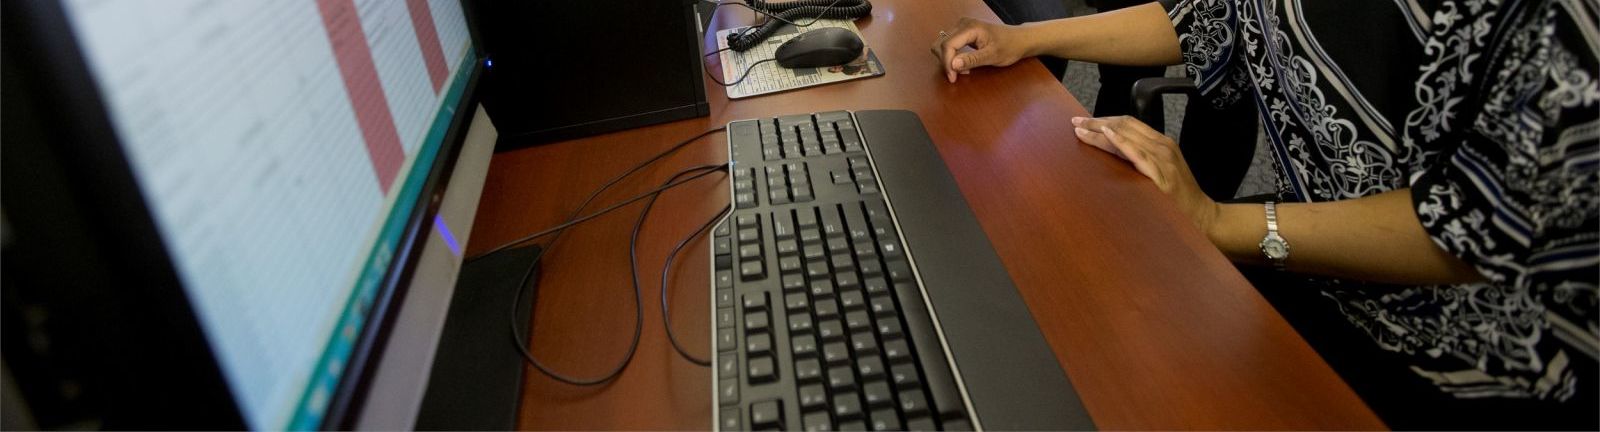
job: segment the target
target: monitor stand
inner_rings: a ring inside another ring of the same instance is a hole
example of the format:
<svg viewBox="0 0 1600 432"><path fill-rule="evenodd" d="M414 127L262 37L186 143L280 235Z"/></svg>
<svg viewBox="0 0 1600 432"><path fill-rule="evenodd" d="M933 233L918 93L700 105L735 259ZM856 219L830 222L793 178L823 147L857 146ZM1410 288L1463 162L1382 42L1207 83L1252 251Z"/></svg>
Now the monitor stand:
<svg viewBox="0 0 1600 432"><path fill-rule="evenodd" d="M540 250L537 245L504 251L466 264L462 268L439 342L427 389L415 423L415 430L516 430L524 373L523 360L512 343L508 322L511 302L527 266ZM523 294L516 321L522 334L529 334L532 307L538 291L536 285ZM538 273L536 268L529 284L536 284Z"/></svg>

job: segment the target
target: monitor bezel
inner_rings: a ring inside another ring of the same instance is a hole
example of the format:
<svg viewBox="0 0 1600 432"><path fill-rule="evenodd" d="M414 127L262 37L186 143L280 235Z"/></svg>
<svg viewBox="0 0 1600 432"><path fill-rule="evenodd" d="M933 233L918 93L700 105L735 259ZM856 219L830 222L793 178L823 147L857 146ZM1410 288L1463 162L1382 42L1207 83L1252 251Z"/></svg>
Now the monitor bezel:
<svg viewBox="0 0 1600 432"><path fill-rule="evenodd" d="M40 139L56 142L48 148L52 164L61 167L66 194L58 202L84 218L75 227L94 239L94 258L80 261L85 280L114 281L132 286L98 289L81 295L104 295L100 303L121 310L116 316L156 314L160 319L80 324L89 328L124 327L119 333L146 336L124 341L97 340L109 357L101 364L123 361L146 368L103 381L114 402L104 408L105 426L112 428L167 428L242 429L248 426L215 352L210 345L122 147L109 112L64 9L57 0L8 0L5 4L7 48L15 53L9 60L23 62L15 68L35 87L33 95L47 95L27 102L38 109ZM466 85L423 187L405 222L404 230L369 313L320 424L322 429L345 429L353 427L395 317L399 311L431 224L426 223L437 211L479 99L476 90L484 66L476 31L472 31Z"/></svg>

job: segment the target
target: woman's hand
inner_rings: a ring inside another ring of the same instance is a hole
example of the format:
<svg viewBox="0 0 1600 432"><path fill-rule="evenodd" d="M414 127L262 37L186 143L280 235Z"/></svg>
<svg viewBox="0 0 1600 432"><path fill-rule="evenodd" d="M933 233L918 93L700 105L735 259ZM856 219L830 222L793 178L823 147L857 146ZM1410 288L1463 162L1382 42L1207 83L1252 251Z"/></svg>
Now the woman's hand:
<svg viewBox="0 0 1600 432"><path fill-rule="evenodd" d="M1179 206L1203 232L1210 236L1221 207L1204 193L1197 183L1176 143L1172 139L1131 117L1120 116L1103 118L1076 117L1072 119L1077 136L1084 142L1129 161L1142 174L1154 181L1160 190L1174 198Z"/></svg>
<svg viewBox="0 0 1600 432"><path fill-rule="evenodd" d="M1020 27L981 21L965 16L959 20L955 29L943 32L942 36L933 43L932 50L938 56L950 82L955 82L957 76L980 66L993 66L1002 67L1011 65L1028 55L1024 35ZM971 46L974 50L966 52L959 52L960 48Z"/></svg>

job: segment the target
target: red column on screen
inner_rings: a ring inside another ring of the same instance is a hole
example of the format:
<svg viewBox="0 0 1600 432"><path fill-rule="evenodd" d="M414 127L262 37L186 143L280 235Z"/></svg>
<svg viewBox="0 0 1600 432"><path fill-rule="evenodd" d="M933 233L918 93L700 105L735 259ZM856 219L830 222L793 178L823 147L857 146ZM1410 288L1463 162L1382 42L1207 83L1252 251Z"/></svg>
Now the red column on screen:
<svg viewBox="0 0 1600 432"><path fill-rule="evenodd" d="M427 0L407 0L408 7L427 71L431 79L434 91L438 93L448 76L449 72L433 18Z"/></svg>
<svg viewBox="0 0 1600 432"><path fill-rule="evenodd" d="M339 69L360 128L382 193L386 195L404 162L404 151L379 78L371 50L368 44L353 0L318 0L317 4L332 46Z"/></svg>

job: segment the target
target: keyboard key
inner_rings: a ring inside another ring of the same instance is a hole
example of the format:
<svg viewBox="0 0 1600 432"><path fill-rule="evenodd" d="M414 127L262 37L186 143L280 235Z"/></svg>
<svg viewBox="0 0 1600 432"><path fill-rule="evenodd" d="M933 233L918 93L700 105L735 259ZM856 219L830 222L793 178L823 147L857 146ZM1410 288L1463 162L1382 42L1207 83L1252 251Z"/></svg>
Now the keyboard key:
<svg viewBox="0 0 1600 432"><path fill-rule="evenodd" d="M737 379L723 379L719 384L719 395L718 400L719 404L724 406L731 405L737 405L739 401L739 385Z"/></svg>
<svg viewBox="0 0 1600 432"><path fill-rule="evenodd" d="M762 333L767 331L769 326L769 321L767 315L764 313L756 313L752 314L746 314L745 317L744 326L747 334L758 333Z"/></svg>
<svg viewBox="0 0 1600 432"><path fill-rule="evenodd" d="M831 298L835 292L832 283L824 279L810 284L810 292L812 296L820 298ZM828 275L824 274L818 277L825 277Z"/></svg>
<svg viewBox="0 0 1600 432"><path fill-rule="evenodd" d="M753 192L743 192L739 193L735 193L734 201L736 209L744 209L756 207L757 203Z"/></svg>
<svg viewBox="0 0 1600 432"><path fill-rule="evenodd" d="M807 414L802 417L802 426L806 432L819 432L832 431L833 427L830 415L825 411ZM722 430L737 430L725 428Z"/></svg>
<svg viewBox="0 0 1600 432"><path fill-rule="evenodd" d="M865 220L864 215L860 206L853 204L847 204L842 206L847 227L848 235L853 241L870 240L870 235L871 231Z"/></svg>
<svg viewBox="0 0 1600 432"><path fill-rule="evenodd" d="M744 228L738 230L737 235L738 240L741 245L748 244L756 244L760 242L759 231L755 228Z"/></svg>
<svg viewBox="0 0 1600 432"><path fill-rule="evenodd" d="M771 382L776 380L776 375L774 359L769 356L764 356L749 359L748 370L749 381L753 384L757 384Z"/></svg>
<svg viewBox="0 0 1600 432"><path fill-rule="evenodd" d="M888 261L888 269L887 274L890 279L897 283L909 283L913 280L913 275L909 264L902 260L892 260Z"/></svg>
<svg viewBox="0 0 1600 432"><path fill-rule="evenodd" d="M777 252L779 256L790 256L797 255L799 251L798 243L794 239L777 240Z"/></svg>
<svg viewBox="0 0 1600 432"><path fill-rule="evenodd" d="M815 381L821 379L821 364L817 359L811 358L799 360L795 362L795 370L796 380L803 383ZM813 344L813 350L815 349Z"/></svg>
<svg viewBox="0 0 1600 432"><path fill-rule="evenodd" d="M873 296L869 302L869 308L874 314L880 317L892 316L895 315L895 306L889 296Z"/></svg>
<svg viewBox="0 0 1600 432"><path fill-rule="evenodd" d="M741 412L735 407L729 407L721 409L721 430L728 431L733 431L744 430L741 426Z"/></svg>
<svg viewBox="0 0 1600 432"><path fill-rule="evenodd" d="M731 255L714 255L714 265L717 270L731 270L732 266L732 259Z"/></svg>
<svg viewBox="0 0 1600 432"><path fill-rule="evenodd" d="M821 208L821 224L824 235L830 238L845 236L845 227L838 213L836 205L830 205Z"/></svg>
<svg viewBox="0 0 1600 432"><path fill-rule="evenodd" d="M853 332L863 330L872 327L872 322L870 316L866 311L852 311L845 314L845 319L846 327ZM729 318L731 326L731 315Z"/></svg>
<svg viewBox="0 0 1600 432"><path fill-rule="evenodd" d="M870 332L856 333L851 335L851 348L858 358L865 356L877 354L879 348L876 340Z"/></svg>
<svg viewBox="0 0 1600 432"><path fill-rule="evenodd" d="M920 379L915 365L909 364L898 364L891 367L890 378L895 387L904 390L916 388L920 386Z"/></svg>
<svg viewBox="0 0 1600 432"><path fill-rule="evenodd" d="M891 363L899 363L911 361L911 353L909 345L905 340L900 339L886 341L882 346L883 354L888 358Z"/></svg>
<svg viewBox="0 0 1600 432"><path fill-rule="evenodd" d="M773 229L774 235L778 240L793 239L796 231L791 215L786 211L773 212L771 216L774 225Z"/></svg>
<svg viewBox="0 0 1600 432"><path fill-rule="evenodd" d="M828 369L827 383L829 390L834 393L845 391L854 390L856 383L854 374L849 366L839 366Z"/></svg>
<svg viewBox="0 0 1600 432"><path fill-rule="evenodd" d="M798 274L802 269L800 257L796 256L787 256L779 259L779 267L780 273L788 275L789 274Z"/></svg>
<svg viewBox="0 0 1600 432"><path fill-rule="evenodd" d="M856 279L854 272L854 262L848 252L831 255L830 262L837 273L841 273L835 277L842 278L848 276L853 283ZM840 282L842 288L844 282Z"/></svg>
<svg viewBox="0 0 1600 432"><path fill-rule="evenodd" d="M784 296L786 309L791 312L798 312L808 310L810 304L808 296L803 293L792 293Z"/></svg>
<svg viewBox="0 0 1600 432"><path fill-rule="evenodd" d="M855 393L846 393L842 394L836 394L833 398L833 411L834 417L843 420L852 420L860 418L862 414L861 405L859 399Z"/></svg>
<svg viewBox="0 0 1600 432"><path fill-rule="evenodd" d="M895 403L893 393L888 383L881 381L871 381L863 386L863 395L866 402L869 407L877 408L892 407ZM874 417L878 417L877 413L874 413Z"/></svg>
<svg viewBox="0 0 1600 432"><path fill-rule="evenodd" d="M834 172L831 174L832 182L835 184L845 184L852 183L849 173L845 172Z"/></svg>
<svg viewBox="0 0 1600 432"><path fill-rule="evenodd" d="M732 307L734 304L732 290L730 289L718 289L716 293L716 306L720 308L727 307Z"/></svg>
<svg viewBox="0 0 1600 432"><path fill-rule="evenodd" d="M717 343L719 351L726 351L734 349L737 345L733 330L734 329L729 328L725 329L719 329L717 332Z"/></svg>
<svg viewBox="0 0 1600 432"><path fill-rule="evenodd" d="M871 412L871 416L870 429L874 431L897 431L902 430L901 424L895 411L891 409L884 409Z"/></svg>
<svg viewBox="0 0 1600 432"><path fill-rule="evenodd" d="M947 419L943 421L943 429L947 431L972 431L974 427L964 419L957 418L953 419Z"/></svg>
<svg viewBox="0 0 1600 432"><path fill-rule="evenodd" d="M888 284L882 277L869 277L864 281L863 285L869 295L884 294L888 293ZM875 260L872 264L876 264ZM863 270L865 273L865 268Z"/></svg>
<svg viewBox="0 0 1600 432"><path fill-rule="evenodd" d="M746 313L758 312L767 310L767 299L765 293L749 293L745 294L741 297L742 301L742 306Z"/></svg>
<svg viewBox="0 0 1600 432"><path fill-rule="evenodd" d="M790 193L787 188L780 184L780 187L769 190L768 194L769 198L769 202L773 205L787 204L791 202ZM793 202L800 202L811 201L812 197L808 196L802 200L798 196L794 198Z"/></svg>
<svg viewBox="0 0 1600 432"><path fill-rule="evenodd" d="M764 279L766 276L764 262L756 260L754 261L745 261L740 264L740 278L744 281L750 281Z"/></svg>
<svg viewBox="0 0 1600 432"><path fill-rule="evenodd" d="M714 255L729 255L732 251L732 243L730 238L723 237L721 238L717 238L714 243Z"/></svg>
<svg viewBox="0 0 1600 432"><path fill-rule="evenodd" d="M759 259L761 256L761 245L757 244L746 244L739 247L739 256L742 261Z"/></svg>
<svg viewBox="0 0 1600 432"><path fill-rule="evenodd" d="M846 344L842 342L832 342L823 345L823 357L824 363L831 366L847 364L850 360Z"/></svg>
<svg viewBox="0 0 1600 432"><path fill-rule="evenodd" d="M824 342L840 341L844 339L845 333L839 321L835 320L823 320L818 325L818 331L819 335Z"/></svg>
<svg viewBox="0 0 1600 432"><path fill-rule="evenodd" d="M899 395L899 410L908 417L926 414L929 412L927 400L922 391L918 390L903 391Z"/></svg>
<svg viewBox="0 0 1600 432"><path fill-rule="evenodd" d="M838 237L830 238L826 241L827 250L832 253L837 254L836 256L844 256L848 257L851 251L848 240L842 236Z"/></svg>
<svg viewBox="0 0 1600 432"><path fill-rule="evenodd" d="M896 239L890 238L887 239L881 238L879 240L883 258L887 260L894 260L903 259L904 255L904 252L901 246Z"/></svg>
<svg viewBox="0 0 1600 432"><path fill-rule="evenodd" d="M881 379L886 376L886 371L881 359L874 355L866 356L859 356L856 366L857 371L863 380L872 380Z"/></svg>
<svg viewBox="0 0 1600 432"><path fill-rule="evenodd" d="M796 222L801 230L817 228L818 224L816 213L811 209L801 209L797 211L796 218Z"/></svg>
<svg viewBox="0 0 1600 432"><path fill-rule="evenodd" d="M855 282L855 276L851 274L838 275L839 281L839 287L842 292L839 297L840 305L846 310L853 310L864 309L866 301L862 293L858 290L854 290Z"/></svg>
<svg viewBox="0 0 1600 432"><path fill-rule="evenodd" d="M782 278L782 289L786 292L792 292L803 291L806 286L804 276L797 274L790 275L784 275Z"/></svg>
<svg viewBox="0 0 1600 432"><path fill-rule="evenodd" d="M818 300L813 298L813 311L819 318L824 319L837 318L839 315L839 309L837 303L830 298Z"/></svg>
<svg viewBox="0 0 1600 432"><path fill-rule="evenodd" d="M725 237L730 235L730 225L725 218L724 220L717 225L713 232L713 236L718 237Z"/></svg>
<svg viewBox="0 0 1600 432"><path fill-rule="evenodd" d="M747 336L745 350L750 355L766 355L772 353L772 343L771 336L766 334L755 335Z"/></svg>
<svg viewBox="0 0 1600 432"><path fill-rule="evenodd" d="M827 408L827 394L824 388L821 384L802 385L798 390L800 404L801 410L807 411Z"/></svg>
<svg viewBox="0 0 1600 432"><path fill-rule="evenodd" d="M818 261L808 263L806 267L806 274L808 279L815 281L820 279L826 281L830 274L828 266L825 262Z"/></svg>
<svg viewBox="0 0 1600 432"><path fill-rule="evenodd" d="M815 356L817 349L817 342L814 336L807 334L792 337L791 351L792 355L797 358L808 357Z"/></svg>
<svg viewBox="0 0 1600 432"><path fill-rule="evenodd" d="M714 284L716 289L728 289L732 287L732 271L717 271L714 277Z"/></svg>
<svg viewBox="0 0 1600 432"><path fill-rule="evenodd" d="M862 275L867 278L878 279L885 291L887 291L887 283L883 279L883 269L880 261L874 257L869 256L860 258L859 263ZM868 293L878 293L870 291Z"/></svg>
<svg viewBox="0 0 1600 432"><path fill-rule="evenodd" d="M936 427L932 419L928 417L911 418L911 416L907 416L907 420L905 424L905 430L914 431L929 431L936 430Z"/></svg>
<svg viewBox="0 0 1600 432"><path fill-rule="evenodd" d="M756 215L752 214L740 214L735 217L736 227L741 229L754 228L759 224L758 219Z"/></svg>
<svg viewBox="0 0 1600 432"><path fill-rule="evenodd" d="M809 332L813 327L812 317L808 314L796 314L789 316L789 328L791 332Z"/></svg>
<svg viewBox="0 0 1600 432"><path fill-rule="evenodd" d="M806 245L815 245L820 244L822 238L820 232L814 229L802 229L799 234L801 242Z"/></svg>
<svg viewBox="0 0 1600 432"><path fill-rule="evenodd" d="M767 401L757 402L750 405L750 424L752 429L760 430L767 429L776 429L782 426L782 411L780 401L772 400Z"/></svg>
<svg viewBox="0 0 1600 432"><path fill-rule="evenodd" d="M717 328L730 328L733 326L735 319L734 317L735 313L733 309L729 308L725 308L717 310Z"/></svg>
<svg viewBox="0 0 1600 432"><path fill-rule="evenodd" d="M853 432L856 431L866 431L866 427L865 423L859 420L852 421L846 421L839 424L838 430L842 432L849 431Z"/></svg>
<svg viewBox="0 0 1600 432"><path fill-rule="evenodd" d="M877 324L877 333L885 340L899 339L904 336L902 328L900 324L896 319L888 319L880 320Z"/></svg>
<svg viewBox="0 0 1600 432"><path fill-rule="evenodd" d="M810 202L815 200L813 192L810 186L800 185L790 187L789 192L793 197L793 202Z"/></svg>
<svg viewBox="0 0 1600 432"><path fill-rule="evenodd" d="M802 256L805 261L810 262L822 262L826 257L826 255L822 248L812 245L805 248Z"/></svg>

